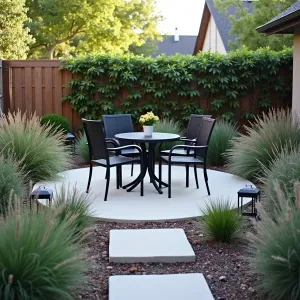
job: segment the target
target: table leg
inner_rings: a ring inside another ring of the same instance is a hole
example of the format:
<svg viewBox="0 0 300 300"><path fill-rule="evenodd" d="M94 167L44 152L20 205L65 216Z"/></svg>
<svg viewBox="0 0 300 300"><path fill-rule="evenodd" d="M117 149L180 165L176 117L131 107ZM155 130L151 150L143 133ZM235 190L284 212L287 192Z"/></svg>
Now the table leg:
<svg viewBox="0 0 300 300"><path fill-rule="evenodd" d="M155 151L156 143L149 143L149 148L148 153L145 143L140 143L143 155L143 165L142 172L135 180L128 184L123 186L123 189L127 189L128 192L132 191L132 190L140 184L142 178L146 177L147 169L150 179L150 181L158 192L158 193L162 194L163 193L158 184L159 182L159 178L157 178L154 172ZM165 182L161 181L161 184L166 187L168 186Z"/></svg>
<svg viewBox="0 0 300 300"><path fill-rule="evenodd" d="M135 180L128 184L122 187L125 189L129 188L128 189L127 191L129 192L133 190L139 183L140 185L141 179L145 177L147 171L148 161L148 156L146 147L145 143L141 143L140 145L142 150L143 157L143 161L142 172Z"/></svg>
<svg viewBox="0 0 300 300"><path fill-rule="evenodd" d="M148 171L151 182L155 188L158 192L158 193L162 194L163 193L161 189L159 187L157 183L156 177L154 173L154 165L153 163L155 159L155 151L156 143L150 143L149 147L148 158Z"/></svg>

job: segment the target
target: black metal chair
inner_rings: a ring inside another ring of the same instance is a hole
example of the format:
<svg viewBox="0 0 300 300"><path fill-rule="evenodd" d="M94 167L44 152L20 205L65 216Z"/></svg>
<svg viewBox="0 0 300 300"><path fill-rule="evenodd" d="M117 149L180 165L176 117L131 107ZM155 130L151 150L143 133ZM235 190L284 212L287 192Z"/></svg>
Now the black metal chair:
<svg viewBox="0 0 300 300"><path fill-rule="evenodd" d="M187 133L186 137L181 137L179 141L183 141L185 145L191 145L195 143L195 140L198 134L202 121L204 117L211 118L211 115L205 115L191 114L190 117L187 129ZM192 156L194 155L194 151L190 149L175 149L172 154L172 155L183 156ZM186 169L186 176L187 178L186 187L189 187L189 164L185 165ZM160 151L160 154L164 156L169 155L170 151L171 150L163 150L165 151ZM162 145L161 143L160 148Z"/></svg>
<svg viewBox="0 0 300 300"><path fill-rule="evenodd" d="M215 124L215 120L210 118L203 118L203 119L195 141L189 145L177 145L171 148L168 156L160 156L159 167L159 176L160 182L162 179L162 160L168 164L168 197L171 198L171 164L178 164L187 166L192 165L194 166L194 171L197 189L199 187L197 173L197 165L203 165L204 177L208 194L210 195L207 172L206 167L206 161L210 138ZM173 152L178 149L193 150L193 156L187 155L173 155ZM186 176L186 185L188 188L189 174L187 171Z"/></svg>
<svg viewBox="0 0 300 300"><path fill-rule="evenodd" d="M106 138L114 138L116 134L128 132L133 132L132 116L129 114L116 114L112 115L103 115L102 117ZM134 157L138 157L140 156L139 151L136 150L138 149L133 148L129 148L121 151L121 155L125 156ZM126 146L131 144L125 141L120 141L120 146ZM131 171L131 176L133 176L133 168L134 164L132 164Z"/></svg>
<svg viewBox="0 0 300 300"><path fill-rule="evenodd" d="M187 133L186 137L180 137L180 141L183 141L185 145L189 145L194 143L199 131L202 121L204 117L209 118L211 118L211 115L205 115L191 114L190 117L187 129ZM173 155L193 155L193 151L188 150L184 149L176 149L173 153ZM165 151L160 151L161 155L168 155L170 151L171 150L163 150Z"/></svg>
<svg viewBox="0 0 300 300"><path fill-rule="evenodd" d="M82 119L83 125L86 135L88 143L90 160L90 169L86 193L90 192L89 191L93 168L93 163L106 168L106 187L104 201L106 201L109 187L110 179L110 167L116 167L116 184L118 190L121 185L121 166L127 164L137 163L137 162L141 163L141 170L142 168L142 151L140 147L136 145L128 145L120 147L119 141L110 138L106 138L103 129L102 122L98 120L90 120ZM133 158L127 157L120 155L122 150L131 149L133 148L136 149L139 154L139 158ZM143 180L141 183L141 196L143 196ZM115 147L111 148L107 148L108 144L111 144ZM111 156L108 154L113 152L117 155Z"/></svg>

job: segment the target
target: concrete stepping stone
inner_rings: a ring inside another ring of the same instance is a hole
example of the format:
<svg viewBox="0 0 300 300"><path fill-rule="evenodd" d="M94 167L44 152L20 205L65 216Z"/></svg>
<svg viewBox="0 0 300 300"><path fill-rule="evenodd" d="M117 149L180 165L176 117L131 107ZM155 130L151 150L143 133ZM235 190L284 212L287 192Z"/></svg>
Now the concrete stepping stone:
<svg viewBox="0 0 300 300"><path fill-rule="evenodd" d="M190 274L157 275L121 275L109 277L109 300L215 300L202 273L192 273Z"/></svg>
<svg viewBox="0 0 300 300"><path fill-rule="evenodd" d="M140 262L145 263L155 262L164 263L187 262L191 262L195 261L195 254L185 234L183 229L141 229L129 230L126 229L122 230L110 230L109 249L109 261L117 263L136 263Z"/></svg>

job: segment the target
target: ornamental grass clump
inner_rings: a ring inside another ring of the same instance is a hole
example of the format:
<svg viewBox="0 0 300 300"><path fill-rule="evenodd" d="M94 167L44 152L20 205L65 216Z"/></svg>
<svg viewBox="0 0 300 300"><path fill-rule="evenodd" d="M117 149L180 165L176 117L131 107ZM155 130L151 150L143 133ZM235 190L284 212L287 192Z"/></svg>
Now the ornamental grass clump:
<svg viewBox="0 0 300 300"><path fill-rule="evenodd" d="M277 189L279 202L279 206L276 210L275 218L271 217L259 207L262 221L258 223L257 234L252 236L251 241L254 247L253 251L255 258L254 263L255 271L263 275L260 281L259 289L262 294L267 295L269 300L300 299L300 255L299 257L300 249L300 185L298 182L295 186L295 202L288 200L278 187Z"/></svg>
<svg viewBox="0 0 300 300"><path fill-rule="evenodd" d="M224 165L226 161L224 154L231 146L231 142L232 138L237 137L238 133L237 126L224 120L218 120L215 126L210 139L208 153L208 157L207 157L209 165L218 166Z"/></svg>
<svg viewBox="0 0 300 300"><path fill-rule="evenodd" d="M76 141L76 154L80 156L84 161L89 161L90 157L89 156L89 150L88 148L86 135L84 133L79 136L79 137Z"/></svg>
<svg viewBox="0 0 300 300"><path fill-rule="evenodd" d="M65 136L61 131L53 132L51 126L41 125L39 119L35 114L31 115L23 114L19 111L14 113L10 113L5 117L0 119L0 150L5 158L12 156L20 162L20 165L26 175L26 182L31 180L34 182L41 180L48 180L53 178L60 172L69 167L70 163L70 157L68 148L65 144Z"/></svg>
<svg viewBox="0 0 300 300"><path fill-rule="evenodd" d="M5 220L1 220L0 233L0 299L4 300L19 299L42 299L46 300L61 299L74 299L72 292L82 283L84 278L83 273L86 268L83 255L80 246L76 242L73 231L67 221L59 223L51 211L44 211L37 214L19 214L15 213L9 216Z"/></svg>
<svg viewBox="0 0 300 300"><path fill-rule="evenodd" d="M232 147L226 151L226 157L230 171L230 172L248 179L256 179L263 175L264 168L269 167L272 161L278 153L285 151L290 152L300 145L300 122L298 117L289 111L281 110L270 110L267 114L263 113L262 117L256 117L254 122L249 125L251 126L245 126L246 133L232 139Z"/></svg>
<svg viewBox="0 0 300 300"><path fill-rule="evenodd" d="M211 237L217 241L222 242L230 242L234 240L238 235L241 229L242 225L242 216L238 211L234 209L230 199L224 199L220 198L218 199L212 199L208 202L205 203L205 207L202 211L203 215L204 213L203 219L205 224L205 228L207 232Z"/></svg>
<svg viewBox="0 0 300 300"><path fill-rule="evenodd" d="M277 155L271 163L269 167L264 169L264 176L259 179L263 184L263 188L266 200L266 208L270 213L274 213L274 209L278 206L279 199L275 187L279 186L285 198L293 202L294 203L295 201L294 184L300 181L300 153L298 149L293 150L290 154L289 148L287 151L285 150Z"/></svg>
<svg viewBox="0 0 300 300"><path fill-rule="evenodd" d="M76 236L85 236L87 229L92 223L92 218L91 203L91 199L90 195L84 192L80 192L76 187L70 188L71 187L66 188L63 184L60 189L56 191L55 200L54 204L57 212L57 218L60 222L68 221Z"/></svg>
<svg viewBox="0 0 300 300"><path fill-rule="evenodd" d="M9 207L11 200L16 196L21 198L24 194L24 185L25 187L24 173L23 173L19 163L15 161L12 157L8 156L7 159L0 155L0 217L5 216L8 212Z"/></svg>

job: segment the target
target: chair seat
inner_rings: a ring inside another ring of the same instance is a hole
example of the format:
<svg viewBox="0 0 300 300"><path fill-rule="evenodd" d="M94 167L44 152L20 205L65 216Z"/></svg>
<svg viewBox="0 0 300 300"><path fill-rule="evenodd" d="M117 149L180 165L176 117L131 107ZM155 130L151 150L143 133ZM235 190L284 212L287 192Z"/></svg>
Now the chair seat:
<svg viewBox="0 0 300 300"><path fill-rule="evenodd" d="M127 157L120 155L118 156L113 156L109 157L109 164L111 167L126 164L130 164L134 162L139 162L140 160L139 158L135 158ZM95 163L102 166L107 166L107 163L105 159L101 159L99 160L91 160Z"/></svg>
<svg viewBox="0 0 300 300"><path fill-rule="evenodd" d="M201 159L189 156L171 156L171 160L169 160L169 156L161 156L161 159L166 162L168 162L180 164L204 164L204 161Z"/></svg>
<svg viewBox="0 0 300 300"><path fill-rule="evenodd" d="M188 153L188 151L185 149L175 149L172 153L172 155L183 156L184 156L188 155L193 156L194 155L194 151L192 150L189 151L189 154ZM170 152L170 150L165 150L160 152L162 153L160 154L168 155Z"/></svg>

